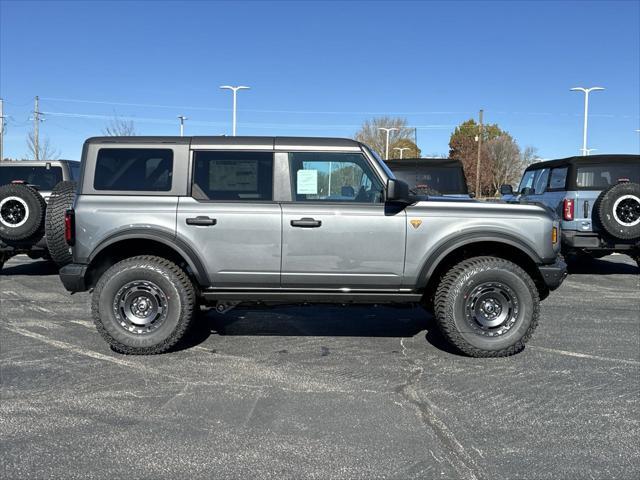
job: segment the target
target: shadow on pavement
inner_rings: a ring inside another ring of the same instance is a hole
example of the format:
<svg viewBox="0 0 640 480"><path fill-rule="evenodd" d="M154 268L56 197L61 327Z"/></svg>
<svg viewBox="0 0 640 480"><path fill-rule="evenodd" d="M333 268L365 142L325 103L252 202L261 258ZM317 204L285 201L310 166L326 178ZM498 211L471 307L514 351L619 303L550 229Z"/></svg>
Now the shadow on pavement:
<svg viewBox="0 0 640 480"><path fill-rule="evenodd" d="M633 260L625 256L621 257L608 257L601 259L596 259L588 257L582 257L578 260L571 261L568 265L568 272L572 275L589 274L602 275L625 274L637 275L640 274L640 270ZM614 258L620 258L620 260L614 260Z"/></svg>
<svg viewBox="0 0 640 480"><path fill-rule="evenodd" d="M41 260L28 261L24 263L12 264L11 259L0 271L0 276L20 275L27 276L43 276L58 275L58 267L54 262Z"/></svg>
<svg viewBox="0 0 640 480"><path fill-rule="evenodd" d="M202 311L190 336L181 348L186 349L202 343L212 334L227 336L321 336L386 337L409 338L425 332L427 341L438 349L451 353L456 353L441 336L430 314L419 306L350 305L342 306L321 304L305 305L282 305L272 306L245 304L237 307L223 314L217 312L213 309Z"/></svg>

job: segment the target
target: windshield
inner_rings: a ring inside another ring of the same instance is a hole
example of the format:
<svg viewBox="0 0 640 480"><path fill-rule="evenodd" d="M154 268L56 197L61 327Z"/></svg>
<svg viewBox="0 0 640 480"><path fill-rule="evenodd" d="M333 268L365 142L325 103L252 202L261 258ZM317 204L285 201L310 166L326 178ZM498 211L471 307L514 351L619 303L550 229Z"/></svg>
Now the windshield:
<svg viewBox="0 0 640 480"><path fill-rule="evenodd" d="M8 184L16 180L21 180L29 184L37 186L37 188L43 191L51 191L58 182L62 181L62 171L61 167L51 167L48 169L44 166L0 166L0 185Z"/></svg>
<svg viewBox="0 0 640 480"><path fill-rule="evenodd" d="M395 179L396 177L386 164L376 152L368 147L363 145L363 146L370 155L375 158L378 163L379 164L380 164L383 169L388 177L392 179Z"/></svg>
<svg viewBox="0 0 640 480"><path fill-rule="evenodd" d="M640 164L624 163L612 163L610 164L598 164L578 166L576 170L576 187L581 188L603 189L624 180L636 183L640 182Z"/></svg>
<svg viewBox="0 0 640 480"><path fill-rule="evenodd" d="M395 177L407 183L413 192L419 194L445 194L450 195L455 194L459 194L463 195L468 193L463 175L460 168L415 166L415 168L407 167L398 167L394 168Z"/></svg>

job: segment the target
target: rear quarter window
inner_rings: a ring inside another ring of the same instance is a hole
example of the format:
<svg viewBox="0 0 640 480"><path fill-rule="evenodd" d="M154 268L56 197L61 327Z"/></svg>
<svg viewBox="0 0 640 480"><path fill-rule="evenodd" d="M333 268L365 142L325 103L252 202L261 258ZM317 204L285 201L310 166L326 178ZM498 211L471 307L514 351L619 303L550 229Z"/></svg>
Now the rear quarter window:
<svg viewBox="0 0 640 480"><path fill-rule="evenodd" d="M172 149L136 149L114 148L103 148L98 151L94 177L94 190L162 192L170 191L172 186L173 154Z"/></svg>
<svg viewBox="0 0 640 480"><path fill-rule="evenodd" d="M568 167L561 167L559 168L555 168L551 170L551 174L549 184L549 190L561 190L566 188L566 182Z"/></svg>

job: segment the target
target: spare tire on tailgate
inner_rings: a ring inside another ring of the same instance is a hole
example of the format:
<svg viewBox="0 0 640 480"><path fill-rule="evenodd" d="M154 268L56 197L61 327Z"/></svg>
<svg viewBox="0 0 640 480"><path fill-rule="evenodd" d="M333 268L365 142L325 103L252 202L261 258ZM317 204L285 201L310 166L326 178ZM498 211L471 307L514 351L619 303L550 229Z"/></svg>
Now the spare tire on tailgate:
<svg viewBox="0 0 640 480"><path fill-rule="evenodd" d="M602 192L598 198L595 205L601 227L608 233L616 238L625 240L640 239L640 184L634 183L620 183L610 187Z"/></svg>
<svg viewBox="0 0 640 480"><path fill-rule="evenodd" d="M68 209L72 208L76 189L76 182L72 181L62 181L55 186L49 198L46 212L45 227L45 233L48 251L51 257L58 266L62 267L72 262L71 250L66 241L65 234L65 214Z"/></svg>
<svg viewBox="0 0 640 480"><path fill-rule="evenodd" d="M46 205L42 196L33 188L25 184L14 183L0 186L0 239L7 241L15 241L24 240L29 238L40 230L43 224Z"/></svg>

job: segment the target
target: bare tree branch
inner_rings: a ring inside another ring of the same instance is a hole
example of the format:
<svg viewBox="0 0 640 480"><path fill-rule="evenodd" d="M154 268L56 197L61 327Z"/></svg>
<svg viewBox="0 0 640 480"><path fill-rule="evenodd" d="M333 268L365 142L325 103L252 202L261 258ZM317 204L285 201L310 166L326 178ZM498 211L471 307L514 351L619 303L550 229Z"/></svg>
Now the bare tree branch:
<svg viewBox="0 0 640 480"><path fill-rule="evenodd" d="M49 138L40 135L38 143L38 154L37 158L41 160L55 160L60 158L60 152L52 146ZM36 159L35 133L32 131L28 133L27 139L28 158L32 159Z"/></svg>
<svg viewBox="0 0 640 480"><path fill-rule="evenodd" d="M355 135L355 139L367 145L373 149L384 159L386 144L386 133L378 128L398 128L398 130L390 132L389 139L389 158L399 158L399 152L392 149L395 147L410 147L412 151L407 151L404 155L405 158L420 156L420 151L414 143L414 129L407 126L407 120L403 118L397 118L384 116L365 121L361 128Z"/></svg>
<svg viewBox="0 0 640 480"><path fill-rule="evenodd" d="M103 130L103 134L106 136L132 136L136 135L135 126L134 122L132 121L123 120L115 116L110 122Z"/></svg>

